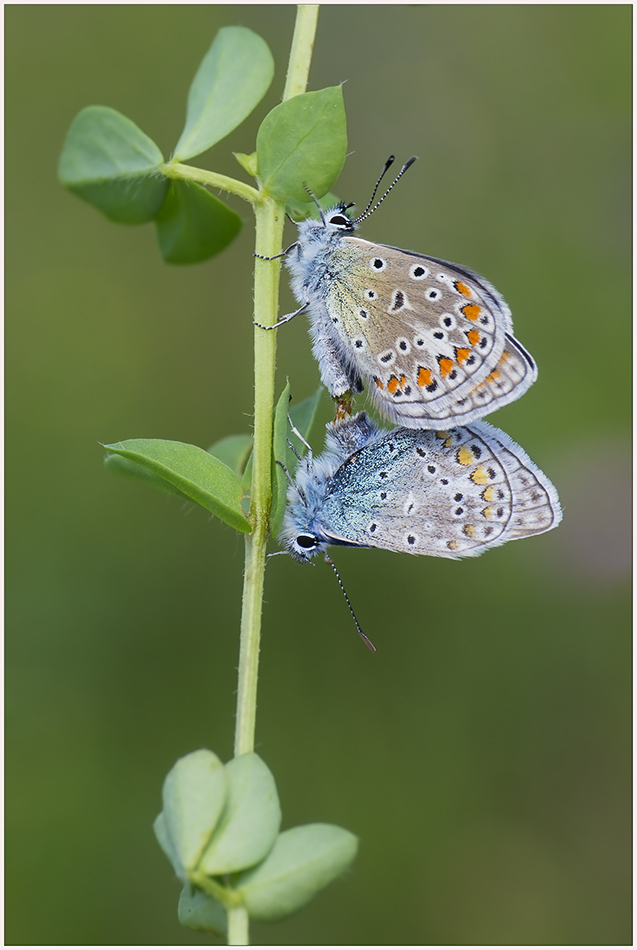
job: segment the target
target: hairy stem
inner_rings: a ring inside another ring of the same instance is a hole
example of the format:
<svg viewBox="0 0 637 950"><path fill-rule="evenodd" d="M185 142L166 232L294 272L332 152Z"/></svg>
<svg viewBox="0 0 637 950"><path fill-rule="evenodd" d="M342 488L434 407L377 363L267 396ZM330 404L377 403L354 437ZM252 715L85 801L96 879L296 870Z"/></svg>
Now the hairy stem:
<svg viewBox="0 0 637 950"><path fill-rule="evenodd" d="M236 179L200 168L179 163L164 163L160 169L162 174L169 178L194 181L204 186L218 188L248 201L254 205L261 200L260 193L254 188Z"/></svg>
<svg viewBox="0 0 637 950"><path fill-rule="evenodd" d="M255 327L255 397L253 471L250 516L254 531L246 537L246 553L242 610L235 743L235 756L254 750L259 649L266 551L272 493L272 450L276 353L276 333ZM318 13L318 4L297 6L297 16L284 96L288 99L305 91L307 83ZM267 326L273 325L278 315L279 263L257 259L255 265L254 300L254 321ZM284 221L284 207L269 198L263 198L254 204L256 219L256 253L268 257L280 253Z"/></svg>

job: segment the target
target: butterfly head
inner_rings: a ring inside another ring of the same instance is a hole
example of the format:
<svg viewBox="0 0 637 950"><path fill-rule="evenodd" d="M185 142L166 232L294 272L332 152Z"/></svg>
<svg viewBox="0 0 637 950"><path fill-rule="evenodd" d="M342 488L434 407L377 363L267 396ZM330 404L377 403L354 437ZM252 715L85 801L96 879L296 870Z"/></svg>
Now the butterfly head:
<svg viewBox="0 0 637 950"><path fill-rule="evenodd" d="M349 204L340 204L326 212L324 216L324 226L335 231L342 231L346 232L355 230L356 226L356 222L347 214L348 209L353 207L353 202Z"/></svg>
<svg viewBox="0 0 637 950"><path fill-rule="evenodd" d="M289 553L296 559L300 561L309 562L317 553L326 551L326 543L314 535L305 532L301 532L288 538L287 545Z"/></svg>
<svg viewBox="0 0 637 950"><path fill-rule="evenodd" d="M355 230L360 222L370 216L379 206L410 166L416 161L416 157L412 157L405 163L392 183L378 201L374 203L382 179L394 161L394 156L390 156L385 165L382 173L377 181L367 206L361 214L356 217L351 216L346 212L355 205L353 201L348 204L341 203L324 212L317 198L306 185L306 190L318 208L320 220L307 219L298 227L307 234L311 232L324 234L345 233L350 233Z"/></svg>

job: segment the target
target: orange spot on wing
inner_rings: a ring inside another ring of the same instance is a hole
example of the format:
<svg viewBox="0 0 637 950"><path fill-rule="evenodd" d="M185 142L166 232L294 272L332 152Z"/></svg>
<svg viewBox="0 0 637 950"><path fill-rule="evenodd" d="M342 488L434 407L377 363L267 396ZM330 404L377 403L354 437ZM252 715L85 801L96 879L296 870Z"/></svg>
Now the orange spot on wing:
<svg viewBox="0 0 637 950"><path fill-rule="evenodd" d="M469 299L471 296L471 291L466 285L459 281L456 281L454 284L456 290Z"/></svg>
<svg viewBox="0 0 637 950"><path fill-rule="evenodd" d="M479 465L476 470L472 473L470 477L473 482L478 485L486 485L489 480L488 474L483 466Z"/></svg>
<svg viewBox="0 0 637 950"><path fill-rule="evenodd" d="M495 501L495 490L492 486L488 486L482 493L482 497L485 501L490 502Z"/></svg>
<svg viewBox="0 0 637 950"><path fill-rule="evenodd" d="M382 381L378 378L374 376L374 381L377 387L382 390L384 389L384 385Z"/></svg>
<svg viewBox="0 0 637 950"><path fill-rule="evenodd" d="M407 380L405 375L401 375L400 380L400 387L404 389L407 383Z"/></svg>
<svg viewBox="0 0 637 950"><path fill-rule="evenodd" d="M461 308L461 311L467 319L473 321L477 320L482 308L476 304L468 304Z"/></svg>
<svg viewBox="0 0 637 950"><path fill-rule="evenodd" d="M491 372L485 379L484 382L489 383L495 382L496 380L500 378L501 374L497 369Z"/></svg>
<svg viewBox="0 0 637 950"><path fill-rule="evenodd" d="M474 461L474 457L472 452L465 446L461 446L458 451L457 456L457 461L462 465L469 465Z"/></svg>
<svg viewBox="0 0 637 950"><path fill-rule="evenodd" d="M486 519L490 518L494 511L494 510L493 506L488 506L483 509L481 513Z"/></svg>
<svg viewBox="0 0 637 950"><path fill-rule="evenodd" d="M471 345L473 346L477 345L480 341L481 337L480 336L480 332L476 329L470 329L472 330L466 331L466 335Z"/></svg>
<svg viewBox="0 0 637 950"><path fill-rule="evenodd" d="M417 381L418 387L423 387L431 385L432 381L432 375L430 370L419 366Z"/></svg>
<svg viewBox="0 0 637 950"><path fill-rule="evenodd" d="M399 379L395 376L391 376L387 384L387 390L393 395L397 390L399 386Z"/></svg>
<svg viewBox="0 0 637 950"><path fill-rule="evenodd" d="M462 348L456 348L455 350L457 362L461 364L469 358L470 354L470 350Z"/></svg>
<svg viewBox="0 0 637 950"><path fill-rule="evenodd" d="M440 371L443 378L444 378L450 374L453 368L454 363L453 360L446 358L439 358Z"/></svg>

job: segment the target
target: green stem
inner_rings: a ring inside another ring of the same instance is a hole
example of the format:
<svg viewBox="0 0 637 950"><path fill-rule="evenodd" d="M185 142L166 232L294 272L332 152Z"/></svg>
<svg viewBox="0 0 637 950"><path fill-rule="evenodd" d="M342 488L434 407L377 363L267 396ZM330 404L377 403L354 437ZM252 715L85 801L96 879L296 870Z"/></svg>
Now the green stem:
<svg viewBox="0 0 637 950"><path fill-rule="evenodd" d="M247 946L249 942L249 924L248 913L245 907L240 906L234 908L228 909L227 913L228 921L228 945L233 946L237 945L242 946Z"/></svg>
<svg viewBox="0 0 637 950"><path fill-rule="evenodd" d="M250 516L254 531L246 537L246 554L242 610L235 743L235 756L254 750L258 667L263 593L270 506L272 498L272 450L276 353L276 333L255 327L255 401L253 467ZM299 5L289 63L284 99L303 92L306 88L318 13L318 5ZM254 320L266 326L273 325L278 316L279 263L257 259L255 265L254 304ZM271 199L262 199L254 204L256 219L256 253L270 258L281 251L284 220L284 207Z"/></svg>
<svg viewBox="0 0 637 950"><path fill-rule="evenodd" d="M205 186L215 187L238 196L255 205L261 201L261 195L255 188L240 181L217 173L180 163L166 163L161 166L160 170L163 175L169 178L194 181Z"/></svg>
<svg viewBox="0 0 637 950"><path fill-rule="evenodd" d="M306 89L316 30L319 10L319 4L300 4L297 8L297 14L286 80L286 84L283 96L283 101L303 93Z"/></svg>
<svg viewBox="0 0 637 950"><path fill-rule="evenodd" d="M235 747L235 756L254 750L259 647L266 551L272 495L272 438L276 349L276 332L255 328L255 407L252 490L250 515L254 531L246 537L246 553L241 630ZM280 263L257 259L255 265L254 320L269 326L277 320ZM256 221L256 252L267 257L280 252L284 221L284 208L269 198L255 207Z"/></svg>
<svg viewBox="0 0 637 950"><path fill-rule="evenodd" d="M254 530L246 538L244 585L243 589L234 755L238 756L253 751L255 738L258 668L266 553L272 492L272 455L276 354L276 332L255 327L254 346L255 376L255 395L253 465L250 516ZM304 92L307 83L318 13L318 5L299 5L283 100ZM253 203L256 219L256 254L271 257L281 252L285 207L243 185L247 199ZM278 316L279 302L280 263L255 258L254 292L254 321L265 326L274 324ZM249 945L248 913L244 907L228 908L228 946ZM223 176L216 176L216 182L202 182L217 185L239 194L232 179L220 180ZM181 170L189 166L175 166Z"/></svg>

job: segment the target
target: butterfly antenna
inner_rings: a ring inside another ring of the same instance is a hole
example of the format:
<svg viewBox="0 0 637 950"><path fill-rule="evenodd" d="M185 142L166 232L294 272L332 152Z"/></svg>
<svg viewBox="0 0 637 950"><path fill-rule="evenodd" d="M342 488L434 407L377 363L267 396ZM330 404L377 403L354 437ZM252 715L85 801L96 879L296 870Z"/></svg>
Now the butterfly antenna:
<svg viewBox="0 0 637 950"><path fill-rule="evenodd" d="M306 191L310 196L312 200L316 205L320 215L322 221L325 226L326 222L325 216L318 199L306 184L304 182L303 186Z"/></svg>
<svg viewBox="0 0 637 950"><path fill-rule="evenodd" d="M348 596L343 585L341 578L334 563L329 556L325 553L325 560L333 569L348 606L359 634L365 643L372 652L376 652L376 648L363 631L357 619Z"/></svg>
<svg viewBox="0 0 637 950"><path fill-rule="evenodd" d="M359 217L355 219L354 223L357 224L372 214L376 210L403 175L418 158L414 155L405 163L392 183L375 205L371 207L377 190L381 180L387 170L393 161L393 157L390 158L378 182L371 200L367 208Z"/></svg>
<svg viewBox="0 0 637 950"><path fill-rule="evenodd" d="M357 220L361 220L367 213L373 204L380 184L386 173L394 162L396 156L390 155L386 162L382 172L377 181L370 199L366 208Z"/></svg>

